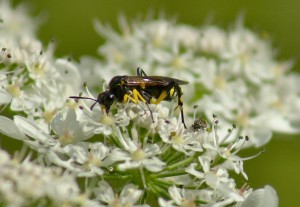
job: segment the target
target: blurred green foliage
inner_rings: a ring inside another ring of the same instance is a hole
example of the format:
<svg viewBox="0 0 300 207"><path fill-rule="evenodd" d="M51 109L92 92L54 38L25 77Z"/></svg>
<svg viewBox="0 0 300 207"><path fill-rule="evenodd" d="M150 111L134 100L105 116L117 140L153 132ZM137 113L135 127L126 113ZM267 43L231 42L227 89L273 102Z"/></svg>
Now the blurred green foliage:
<svg viewBox="0 0 300 207"><path fill-rule="evenodd" d="M234 23L239 15L244 15L245 19L245 25L254 30L266 34L272 40L274 47L274 53L278 53L278 58L295 60L294 71L300 71L300 63L299 59L300 45L300 29L299 24L300 14L299 10L300 6L300 1L294 0L287 1L273 0L266 0L262 1L256 0L249 1L231 0L224 1L220 0L203 1L197 0L188 1L172 0L164 1L158 0L146 1L134 0L124 1L112 0L108 1L102 0L90 0L86 1L78 0L54 0L48 1L32 0L22 1L14 1L15 5L20 2L28 4L32 14L37 18L45 18L38 32L40 39L46 44L54 37L57 41L57 57L70 56L76 59L83 55L97 55L97 48L104 40L95 33L93 26L93 20L97 19L105 23L111 24L114 28L118 27L118 17L122 14L130 19L143 18L152 12L155 16L162 14L167 17L175 17L178 22L196 25L200 25L206 23L212 23L227 28ZM291 206L297 206L298 202L297 197L300 193L298 186L300 186L300 178L299 174L300 166L300 135L291 135L276 135L272 141L265 147L266 151L264 154L253 160L246 161L245 166L245 170L250 178L248 182L251 187L257 188L262 187L266 184L272 185L277 191L280 201L280 206L288 207ZM249 156L257 153L260 149L251 149L243 153L243 156Z"/></svg>

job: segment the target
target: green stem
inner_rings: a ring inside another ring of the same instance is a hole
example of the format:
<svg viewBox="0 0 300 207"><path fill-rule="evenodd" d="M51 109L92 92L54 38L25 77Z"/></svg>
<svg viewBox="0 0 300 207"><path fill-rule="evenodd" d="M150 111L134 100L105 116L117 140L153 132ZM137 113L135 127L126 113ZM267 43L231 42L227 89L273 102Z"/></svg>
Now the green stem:
<svg viewBox="0 0 300 207"><path fill-rule="evenodd" d="M165 189L162 188L156 185L153 185L153 183L149 183L148 188L149 186L149 188L157 197L161 197L162 196L166 198L170 198L170 196Z"/></svg>
<svg viewBox="0 0 300 207"><path fill-rule="evenodd" d="M176 152L172 154L172 155L167 157L164 161L168 163L172 162L172 161L177 159L184 154L181 152L176 151Z"/></svg>
<svg viewBox="0 0 300 207"><path fill-rule="evenodd" d="M168 180L158 179L154 179L153 182L154 183L159 186L166 188L174 185L174 182L166 181Z"/></svg>
<svg viewBox="0 0 300 207"><path fill-rule="evenodd" d="M132 176L130 175L102 175L103 178L109 180L126 180L131 179Z"/></svg>
<svg viewBox="0 0 300 207"><path fill-rule="evenodd" d="M162 148L162 150L161 154L163 155L168 151L169 151L171 146L168 144L164 144Z"/></svg>
<svg viewBox="0 0 300 207"><path fill-rule="evenodd" d="M174 164L168 166L164 169L168 171L169 170L177 169L181 167L181 166L185 166L185 165L190 163L191 162L197 157L197 153L194 154L194 155L188 158Z"/></svg>
<svg viewBox="0 0 300 207"><path fill-rule="evenodd" d="M139 168L139 170L140 174L144 189L148 188L147 187L145 176L142 164Z"/></svg>
<svg viewBox="0 0 300 207"><path fill-rule="evenodd" d="M156 178L169 177L175 176L182 175L186 174L185 170L183 168L182 170L172 171L163 172L155 175L151 175L152 178Z"/></svg>

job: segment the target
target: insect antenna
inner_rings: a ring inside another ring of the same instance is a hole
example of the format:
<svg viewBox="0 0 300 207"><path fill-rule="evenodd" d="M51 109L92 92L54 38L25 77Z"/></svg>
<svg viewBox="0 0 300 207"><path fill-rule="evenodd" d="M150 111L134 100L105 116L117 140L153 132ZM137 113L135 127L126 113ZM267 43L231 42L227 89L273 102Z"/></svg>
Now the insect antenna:
<svg viewBox="0 0 300 207"><path fill-rule="evenodd" d="M71 96L68 98L74 99L77 103L78 99L86 99L95 101L95 103L93 103L93 104L90 108L92 111L94 107L97 103L98 103L100 102L96 99L88 97L75 96Z"/></svg>

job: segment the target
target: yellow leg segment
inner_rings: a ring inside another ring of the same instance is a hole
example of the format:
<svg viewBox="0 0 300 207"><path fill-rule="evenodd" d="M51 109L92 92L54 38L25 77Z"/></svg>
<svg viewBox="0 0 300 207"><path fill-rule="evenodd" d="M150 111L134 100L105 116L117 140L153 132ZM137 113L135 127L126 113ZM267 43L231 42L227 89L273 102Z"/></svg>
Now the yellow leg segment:
<svg viewBox="0 0 300 207"><path fill-rule="evenodd" d="M173 86L167 94L167 90L163 90L159 97L156 99L152 98L150 101L151 104L158 104L165 99L168 95L169 93L171 97L173 96L175 91L174 87Z"/></svg>
<svg viewBox="0 0 300 207"><path fill-rule="evenodd" d="M133 89L132 94L133 95L125 94L123 98L123 101L125 104L128 100L136 104L137 104L139 100L145 103L146 103L146 101L139 92L135 89Z"/></svg>

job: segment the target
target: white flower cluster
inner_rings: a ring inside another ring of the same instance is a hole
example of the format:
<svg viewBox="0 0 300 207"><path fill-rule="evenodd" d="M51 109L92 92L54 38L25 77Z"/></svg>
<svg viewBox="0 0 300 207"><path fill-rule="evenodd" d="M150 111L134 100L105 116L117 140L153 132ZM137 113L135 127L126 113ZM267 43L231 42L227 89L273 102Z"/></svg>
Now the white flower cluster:
<svg viewBox="0 0 300 207"><path fill-rule="evenodd" d="M66 59L56 59L53 55L53 42L47 49L43 48L42 43L36 39L33 27L36 23L27 16L24 7L20 6L13 12L8 1L1 1L0 5L1 13L0 34L1 32L0 43L1 47L0 60L1 67L0 80L0 105L9 105L11 110L17 112L23 112L37 122L39 126L43 128L49 133L48 126L57 113L64 105L69 94L73 94L79 90L80 82L80 76L76 67Z"/></svg>
<svg viewBox="0 0 300 207"><path fill-rule="evenodd" d="M13 10L8 1L0 1L0 41L1 45L0 66L0 132L15 141L21 141L38 155L34 165L29 159L21 163L14 163L5 152L0 151L0 201L3 196L6 206L21 206L30 205L29 201L62 203L67 202L81 206L231 206L243 207L256 206L277 207L278 203L276 192L269 186L255 191L246 184L238 187L230 172L237 174L247 183L248 177L243 168L244 161L257 156L242 158L236 154L246 146L261 146L267 142L273 129L294 132L298 130L294 124L299 121L295 114L299 107L299 89L293 85L300 77L284 72L289 68L289 64L274 61L270 45L250 31L240 26L227 32L215 27L196 28L184 25L178 25L166 20L148 21L134 24L130 26L122 19L122 35L105 28L99 23L95 26L108 40L99 50L104 58L102 61L89 57L82 58L80 64L74 64L66 59L58 59L54 56L52 43L45 49L42 44L35 36L35 22L27 16L25 8L20 6ZM86 79L92 92L99 92L99 79L109 81L114 75L131 74L139 66L143 66L148 74L176 77L190 82L188 92L184 97L184 111L191 111L192 104L197 103L208 118L196 119L185 112L187 130L183 125L173 102L162 102L158 105L139 103L114 103L107 115L96 103L87 98L97 100L86 87L86 100L73 100L67 97L79 95L81 83ZM86 179L85 195L80 195L80 183L75 183L75 178L82 178ZM63 173L56 174L48 165L53 165L62 169ZM225 123L234 123L241 128L222 126ZM63 191L57 198L48 192L60 192L59 188ZM285 109L280 111L274 106L275 102ZM9 185L16 184L23 185L22 189ZM218 120L214 117L211 112L218 113ZM19 196L16 203L10 199ZM10 179L5 183L5 178L11 175ZM283 100L276 96L285 95Z"/></svg>
<svg viewBox="0 0 300 207"><path fill-rule="evenodd" d="M12 159L10 157L6 152L0 149L0 202L1 206L9 206L13 207L20 206L77 206L75 205L84 206L95 206L96 202L88 199L86 195L80 193L80 190L76 182L76 177L64 172L59 168L49 167L42 167L31 162L27 159L21 162L16 157Z"/></svg>
<svg viewBox="0 0 300 207"><path fill-rule="evenodd" d="M173 23L167 20L151 20L143 22L136 22L130 25L122 18L120 22L121 33L114 32L111 28L106 28L101 23L96 23L96 28L107 40L105 44L99 47L99 53L104 59L101 67L114 68L113 75L117 75L114 71L131 70L130 74L134 74L134 69L141 65L149 74L176 77L189 81L189 85L183 88L188 92L184 94L185 103L197 104L203 113L209 116L213 113L217 114L222 123L234 123L251 137L249 144L258 147L264 145L270 140L273 131L289 133L300 133L300 117L296 114L300 114L300 88L296 86L300 81L300 75L290 72L292 61L285 62L276 60L270 41L244 27L240 21L233 27L227 31L214 26L196 27ZM99 70L100 66L93 69Z"/></svg>

